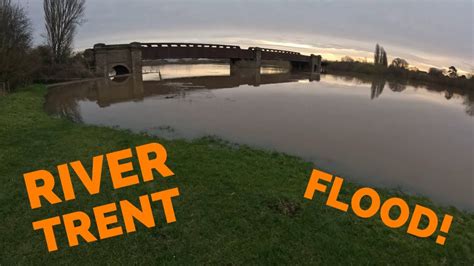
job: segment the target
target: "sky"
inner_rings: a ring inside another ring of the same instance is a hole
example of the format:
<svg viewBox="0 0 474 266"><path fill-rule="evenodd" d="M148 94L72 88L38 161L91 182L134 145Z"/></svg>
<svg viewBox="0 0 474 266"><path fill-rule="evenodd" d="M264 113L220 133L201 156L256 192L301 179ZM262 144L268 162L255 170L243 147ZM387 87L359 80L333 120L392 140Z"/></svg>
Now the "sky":
<svg viewBox="0 0 474 266"><path fill-rule="evenodd" d="M389 60L398 57L406 59L410 64L424 70L432 66L444 68L454 65L461 71L474 72L473 47L473 17L474 9L472 0L418 1L399 0L388 1L348 0L344 1L326 0L299 1L295 0L265 0L261 1L241 0L97 0L86 0L86 10L85 21L79 29L75 41L75 50L90 48L96 43L127 43L135 41L148 42L195 42L239 45L243 48L255 46L296 51L306 54L320 54L326 59L337 60L346 55L359 60L373 61L373 53L376 42L382 45L387 52ZM34 40L37 45L44 42L44 20L41 0L16 0L26 9L33 24Z"/></svg>

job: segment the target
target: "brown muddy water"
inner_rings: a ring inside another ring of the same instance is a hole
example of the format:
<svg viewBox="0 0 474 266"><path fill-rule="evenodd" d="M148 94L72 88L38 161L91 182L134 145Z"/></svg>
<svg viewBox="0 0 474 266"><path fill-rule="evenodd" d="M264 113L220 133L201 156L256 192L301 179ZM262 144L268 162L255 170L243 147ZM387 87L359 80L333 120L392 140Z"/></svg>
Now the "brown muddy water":
<svg viewBox="0 0 474 266"><path fill-rule="evenodd" d="M212 135L229 141L298 156L313 162L315 166L365 185L398 189L408 193L425 196L442 205L451 205L464 210L474 211L474 175L473 171L474 155L474 96L461 91L435 87L415 86L380 80L329 75L313 76L302 73L290 73L280 69L265 68L259 73L252 71L231 71L228 65L169 65L144 67L144 77L123 77L112 80L101 80L51 88L47 96L45 108L51 114L94 125L116 126L138 132L144 131L167 138L180 138L191 139Z"/></svg>

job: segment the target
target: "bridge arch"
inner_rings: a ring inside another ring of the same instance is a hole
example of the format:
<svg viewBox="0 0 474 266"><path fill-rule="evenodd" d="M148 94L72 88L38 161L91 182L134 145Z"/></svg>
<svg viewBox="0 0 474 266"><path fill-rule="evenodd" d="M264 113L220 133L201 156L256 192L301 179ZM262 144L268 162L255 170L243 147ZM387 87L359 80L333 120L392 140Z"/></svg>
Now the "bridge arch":
<svg viewBox="0 0 474 266"><path fill-rule="evenodd" d="M126 65L122 64L116 64L118 65L113 66L110 71L109 74L110 77L124 75L130 74L131 72L129 68Z"/></svg>

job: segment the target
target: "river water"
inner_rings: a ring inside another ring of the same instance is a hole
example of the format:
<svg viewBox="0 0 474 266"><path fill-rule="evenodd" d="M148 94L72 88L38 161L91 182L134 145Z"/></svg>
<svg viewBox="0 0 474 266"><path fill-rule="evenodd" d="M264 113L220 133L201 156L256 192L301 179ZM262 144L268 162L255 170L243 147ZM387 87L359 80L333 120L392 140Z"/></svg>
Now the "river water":
<svg viewBox="0 0 474 266"><path fill-rule="evenodd" d="M442 205L451 205L461 209L474 210L473 190L474 136L474 96L461 91L438 87L416 86L370 78L328 75L314 76L302 73L293 73L277 68L265 68L260 71L231 71L228 65L212 64L182 65L181 64L144 67L144 77L124 77L113 80L101 80L51 88L47 96L45 108L50 114L66 117L75 121L95 125L116 126L139 132L145 131L162 137L192 139L212 135L229 141L298 156L329 172L366 185L399 189L407 193L423 195Z"/></svg>

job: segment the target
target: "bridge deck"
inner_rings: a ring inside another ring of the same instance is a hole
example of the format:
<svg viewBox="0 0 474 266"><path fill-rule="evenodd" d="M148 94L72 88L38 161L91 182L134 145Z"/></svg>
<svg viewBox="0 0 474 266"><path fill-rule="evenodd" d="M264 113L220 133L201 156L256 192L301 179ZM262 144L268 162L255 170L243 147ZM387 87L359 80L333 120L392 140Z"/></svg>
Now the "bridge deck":
<svg viewBox="0 0 474 266"><path fill-rule="evenodd" d="M240 46L229 45L190 43L141 43L142 58L145 60L170 59L191 58L227 59L236 60L252 60L255 56L255 51L259 48L251 47L248 49L241 49ZM261 60L282 60L294 62L308 62L310 57L302 55L296 52L282 50L261 48Z"/></svg>

